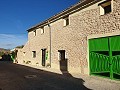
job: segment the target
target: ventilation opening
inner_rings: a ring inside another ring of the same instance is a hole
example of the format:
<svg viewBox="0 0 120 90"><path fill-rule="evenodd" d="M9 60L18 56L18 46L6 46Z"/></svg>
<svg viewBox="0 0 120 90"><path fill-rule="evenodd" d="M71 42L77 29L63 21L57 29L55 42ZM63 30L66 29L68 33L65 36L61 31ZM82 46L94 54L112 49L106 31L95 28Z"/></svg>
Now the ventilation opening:
<svg viewBox="0 0 120 90"><path fill-rule="evenodd" d="M93 51L93 52L105 55L109 56L109 52L107 51Z"/></svg>
<svg viewBox="0 0 120 90"><path fill-rule="evenodd" d="M99 4L100 8L100 15L104 15L108 13L112 12L112 6L111 2L113 1L110 0L108 1L106 1Z"/></svg>
<svg viewBox="0 0 120 90"><path fill-rule="evenodd" d="M113 51L112 54L113 56L120 55L120 51Z"/></svg>

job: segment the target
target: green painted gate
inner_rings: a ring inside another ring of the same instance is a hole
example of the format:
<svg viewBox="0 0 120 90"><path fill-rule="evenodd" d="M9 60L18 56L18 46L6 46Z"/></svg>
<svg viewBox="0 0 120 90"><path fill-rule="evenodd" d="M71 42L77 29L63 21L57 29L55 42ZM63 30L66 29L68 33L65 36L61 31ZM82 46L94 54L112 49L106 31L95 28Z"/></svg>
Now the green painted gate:
<svg viewBox="0 0 120 90"><path fill-rule="evenodd" d="M111 79L116 78L116 79L120 79L120 36L114 36L110 37L106 37L102 38L90 39L89 42L89 52L90 68L90 74L94 74L104 76L110 77Z"/></svg>

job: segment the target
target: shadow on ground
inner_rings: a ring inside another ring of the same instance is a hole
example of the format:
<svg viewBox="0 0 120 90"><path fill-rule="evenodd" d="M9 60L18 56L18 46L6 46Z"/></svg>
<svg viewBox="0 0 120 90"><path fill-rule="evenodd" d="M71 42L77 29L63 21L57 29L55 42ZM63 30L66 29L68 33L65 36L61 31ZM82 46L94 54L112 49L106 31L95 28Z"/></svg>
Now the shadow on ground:
<svg viewBox="0 0 120 90"><path fill-rule="evenodd" d="M12 61L11 56L9 54L5 54L1 56L3 57L0 59L0 61Z"/></svg>
<svg viewBox="0 0 120 90"><path fill-rule="evenodd" d="M72 77L72 75L66 71L63 71L63 74L59 74L46 71L38 69L32 68L27 66L15 64L7 62L2 62L4 63L6 64L0 64L0 67L2 67L2 65L6 67L6 68L3 69L8 69L8 68L10 69L6 71L7 73L10 72L13 78L13 81L11 80L12 85L11 83L10 88L11 86L13 90L14 89L13 87L17 85L15 84L19 85L19 83L24 84L20 86L26 89L23 90L90 90L92 90L84 86L85 81L81 78L76 78ZM21 77L28 75L33 75L31 74L37 75L37 79L33 80L27 79L21 78ZM18 79L20 78L24 80L26 81L19 82L22 80L19 81L15 81L18 80L20 80ZM0 72L1 70L3 68L0 68ZM9 77L10 76L6 77L9 78ZM24 83L27 82L27 84ZM17 89L15 90L20 90L18 89ZM13 75L15 74L16 76ZM28 87L26 86L29 85ZM6 88L5 90L7 90ZM22 90L24 89L20 89ZM31 88L33 89L30 89Z"/></svg>
<svg viewBox="0 0 120 90"><path fill-rule="evenodd" d="M21 67L25 68L23 67L28 68L33 70L37 70L39 72L40 71L41 72L42 71L42 73L46 73L49 79L47 80L51 80L54 76L54 78L57 77L56 80L58 80L54 82L56 83L60 83L60 87L61 85L66 87L64 87L65 89L66 90L93 90L91 89L90 89L85 86L84 85L85 81L81 78L75 78L67 71L61 70L62 74L59 74L55 73L42 70L38 69L32 68L25 66L21 66ZM55 80L50 81L53 83L54 81ZM63 81L60 80L63 79Z"/></svg>

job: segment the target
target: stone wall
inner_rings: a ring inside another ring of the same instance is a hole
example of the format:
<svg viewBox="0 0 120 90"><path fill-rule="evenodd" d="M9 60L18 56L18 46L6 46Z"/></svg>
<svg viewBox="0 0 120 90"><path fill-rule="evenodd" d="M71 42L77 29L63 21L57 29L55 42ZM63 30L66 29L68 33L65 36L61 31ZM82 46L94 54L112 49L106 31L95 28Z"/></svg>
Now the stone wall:
<svg viewBox="0 0 120 90"><path fill-rule="evenodd" d="M34 36L34 32L32 31L28 33L28 38L29 36L28 41L24 47L21 51L22 55L24 55L22 57L22 59L20 55L17 56L19 57L17 58L21 58L24 63L25 60L25 62L30 61L32 62L29 64L36 65L41 65L42 61L41 63L42 56L41 49L46 48L47 51L49 51L49 32L48 27L44 27L45 33L41 34L41 30L39 29L36 30L36 36ZM36 51L36 58L33 58L32 55L32 51ZM20 53L19 51L18 55L19 54ZM25 51L25 56L24 54Z"/></svg>
<svg viewBox="0 0 120 90"><path fill-rule="evenodd" d="M51 33L52 39L51 37L52 43L52 54L51 58L52 62L52 66L50 67L58 69L60 68L60 64L58 58L58 50L65 50L66 52L66 58L68 61L68 71L70 72L74 72L86 74L89 74L89 64L88 51L89 53L88 45L88 41L87 37L91 36L92 35L97 35L96 38L100 36L101 34L105 36L106 36L107 33L112 33L120 31L120 1L118 0L114 0L113 3L113 10L112 12L105 15L100 15L100 7L97 5L101 2L106 0L101 0L101 1L89 7L85 8L85 9L70 15L69 17L70 21L70 25L66 26L62 25L64 24L64 20L62 19L50 24L51 28ZM45 26L45 33L41 35L40 30L39 28L37 31L37 35L35 36L33 35L33 31L29 32L29 39L27 43L23 49L22 52L26 52L26 56L23 57L23 59L26 58L26 60L30 60L34 65L37 61L38 62L40 63L39 65L41 66L41 49L43 48L47 48L49 52L50 41L49 43L49 39L50 40L49 36L49 32L50 28L47 26ZM33 51L37 51L37 57L33 59L31 56L31 52Z"/></svg>

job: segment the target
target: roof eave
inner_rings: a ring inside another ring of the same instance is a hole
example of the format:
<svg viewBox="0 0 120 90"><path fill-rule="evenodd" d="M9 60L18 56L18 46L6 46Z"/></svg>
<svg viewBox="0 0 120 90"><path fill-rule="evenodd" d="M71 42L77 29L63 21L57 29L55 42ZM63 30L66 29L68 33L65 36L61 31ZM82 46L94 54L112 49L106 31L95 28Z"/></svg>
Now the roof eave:
<svg viewBox="0 0 120 90"><path fill-rule="evenodd" d="M101 0L83 0L78 3L72 6L65 10L64 10L61 12L57 14L42 22L34 26L27 30L29 32L40 27L42 27L49 24L50 23L51 23L66 16L78 11L81 10L81 9L86 7L90 5L99 1ZM88 2L88 3L87 4L87 2Z"/></svg>

